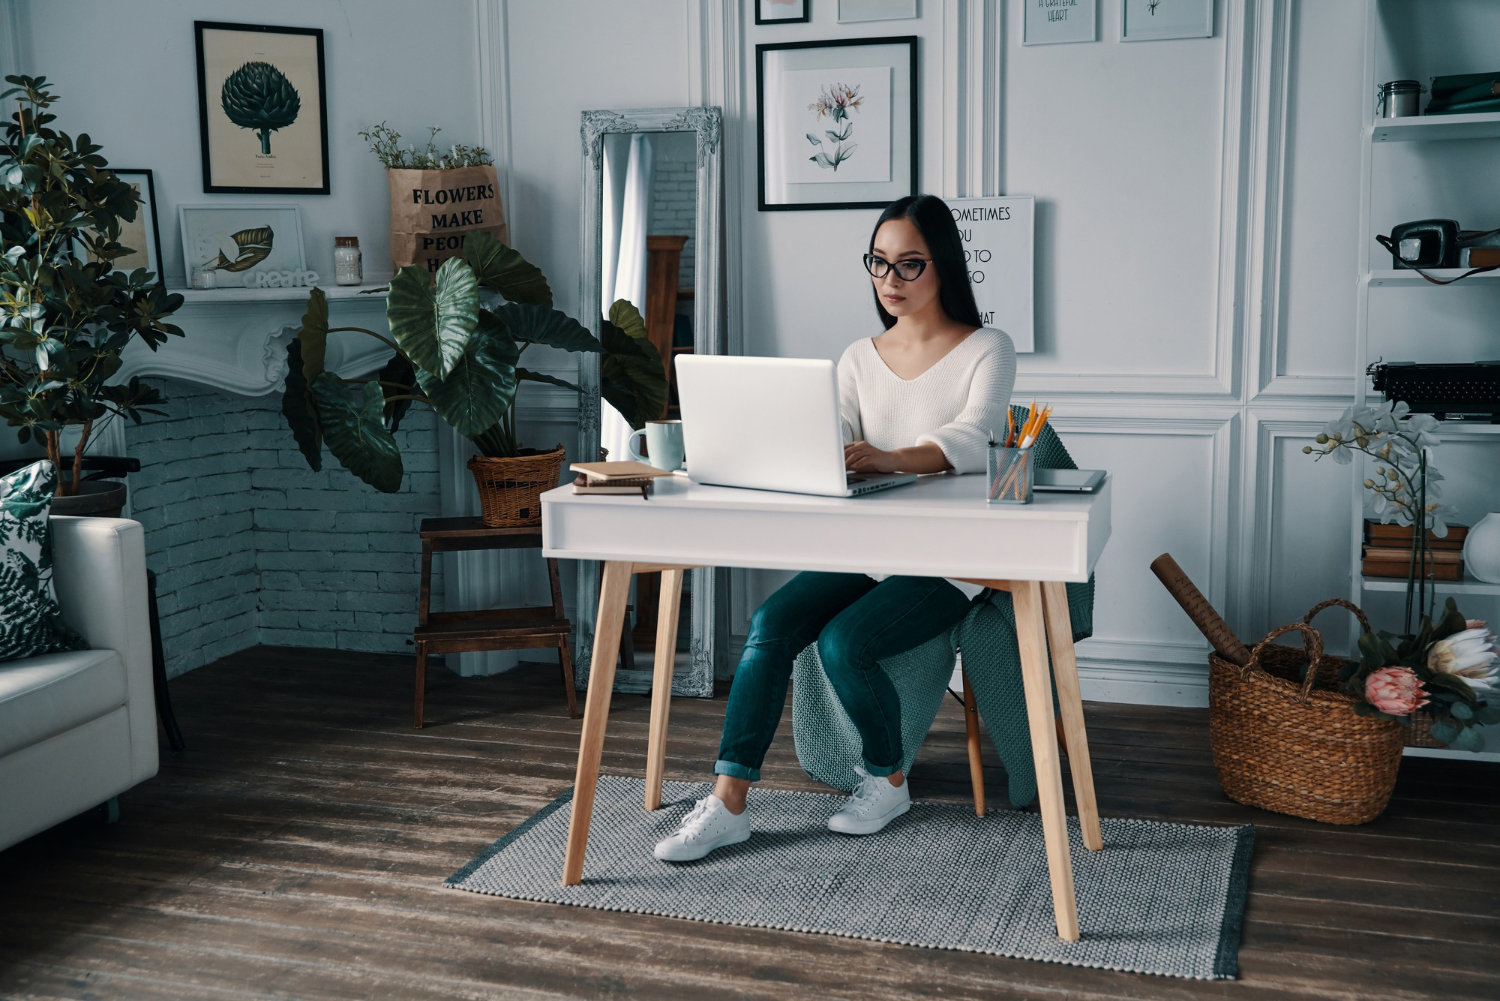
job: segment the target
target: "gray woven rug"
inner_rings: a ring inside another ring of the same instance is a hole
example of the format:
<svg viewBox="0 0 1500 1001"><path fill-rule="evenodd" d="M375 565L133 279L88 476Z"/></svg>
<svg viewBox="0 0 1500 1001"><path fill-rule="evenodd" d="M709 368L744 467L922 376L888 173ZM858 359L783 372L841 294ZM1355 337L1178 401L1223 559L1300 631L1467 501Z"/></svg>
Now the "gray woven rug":
<svg viewBox="0 0 1500 1001"><path fill-rule="evenodd" d="M753 838L687 865L657 862L651 849L711 786L666 782L662 810L645 811L641 779L603 776L599 781L582 884L564 888L560 883L572 791L564 794L482 852L445 882L447 887L519 899L992 954L1081 966L1200 979L1235 978L1254 827L1213 827L1127 819L1103 820L1104 851L1090 853L1082 844L1074 818L1069 823L1082 940L1063 943L1056 936L1040 819L1035 813L993 811L981 820L968 806L920 802L876 836L852 837L830 833L824 821L844 803L844 797L758 788L750 792Z"/></svg>

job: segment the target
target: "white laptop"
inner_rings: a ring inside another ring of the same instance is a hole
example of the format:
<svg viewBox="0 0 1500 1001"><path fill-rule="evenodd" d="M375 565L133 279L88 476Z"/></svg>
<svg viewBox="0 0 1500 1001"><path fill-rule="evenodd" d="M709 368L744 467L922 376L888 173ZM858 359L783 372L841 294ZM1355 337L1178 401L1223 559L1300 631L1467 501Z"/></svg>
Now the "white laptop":
<svg viewBox="0 0 1500 1001"><path fill-rule="evenodd" d="M681 354L674 358L688 476L695 483L834 496L856 496L916 481L915 473L878 474L846 472L843 459L843 440L838 405L836 365L830 360L714 356Z"/></svg>

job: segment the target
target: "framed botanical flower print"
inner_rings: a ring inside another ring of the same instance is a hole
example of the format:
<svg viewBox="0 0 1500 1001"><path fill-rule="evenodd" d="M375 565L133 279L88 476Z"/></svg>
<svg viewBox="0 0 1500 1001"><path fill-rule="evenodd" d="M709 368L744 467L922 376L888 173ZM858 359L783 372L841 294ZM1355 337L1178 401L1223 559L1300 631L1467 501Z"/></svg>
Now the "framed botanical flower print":
<svg viewBox="0 0 1500 1001"><path fill-rule="evenodd" d="M756 45L756 88L758 131L758 205L762 211L871 208L882 207L899 196L916 193L918 165L917 103L918 70L916 36L768 44Z"/></svg>

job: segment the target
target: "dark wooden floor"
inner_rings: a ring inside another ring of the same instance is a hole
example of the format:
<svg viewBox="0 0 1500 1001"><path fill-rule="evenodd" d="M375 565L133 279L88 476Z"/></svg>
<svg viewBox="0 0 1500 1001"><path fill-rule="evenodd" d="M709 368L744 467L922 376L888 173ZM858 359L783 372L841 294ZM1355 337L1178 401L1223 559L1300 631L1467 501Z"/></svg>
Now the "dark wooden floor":
<svg viewBox="0 0 1500 1001"><path fill-rule="evenodd" d="M1101 810L1108 815L1258 826L1240 981L1209 983L1097 971L985 956L504 900L442 889L441 879L571 784L579 723L567 719L554 669L528 668L497 678L462 679L438 670L430 689L428 730L409 727L411 662L404 658L262 647L225 659L172 682L188 751L163 753L161 774L121 798L122 818L112 828L76 819L0 854L0 998L287 998L710 997L967 998L1500 998L1500 767L1408 759L1389 812L1364 828L1329 828L1227 802L1214 783L1204 711L1090 704L1088 714ZM968 796L961 716L949 703L910 778L917 796L962 801ZM675 701L667 777L702 779L716 750L723 700ZM649 702L641 696L617 695L604 757L606 772L642 774ZM794 763L787 720L764 774L769 785L814 788ZM1000 801L1005 779L987 746L989 795Z"/></svg>

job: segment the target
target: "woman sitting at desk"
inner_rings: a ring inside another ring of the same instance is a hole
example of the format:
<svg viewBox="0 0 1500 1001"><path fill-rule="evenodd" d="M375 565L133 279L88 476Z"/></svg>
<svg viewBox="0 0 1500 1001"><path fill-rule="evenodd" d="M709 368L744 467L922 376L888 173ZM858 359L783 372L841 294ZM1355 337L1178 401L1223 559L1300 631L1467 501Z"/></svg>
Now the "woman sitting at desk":
<svg viewBox="0 0 1500 1001"><path fill-rule="evenodd" d="M655 856L664 861L690 861L751 836L746 797L780 722L796 655L814 640L832 686L862 737L864 764L853 797L827 823L832 831L855 835L874 834L910 808L909 792L900 769L903 759L899 700L879 661L915 647L959 624L980 587L927 577L802 572L774 593L755 613L728 700L713 792L695 805L674 834L656 844ZM961 238L948 206L933 195L898 198L880 215L865 260L884 334L851 343L838 362L838 377L847 469L866 472L961 473L985 471L990 430L1005 428L1015 371L1014 347L1007 333L983 326L969 281Z"/></svg>

